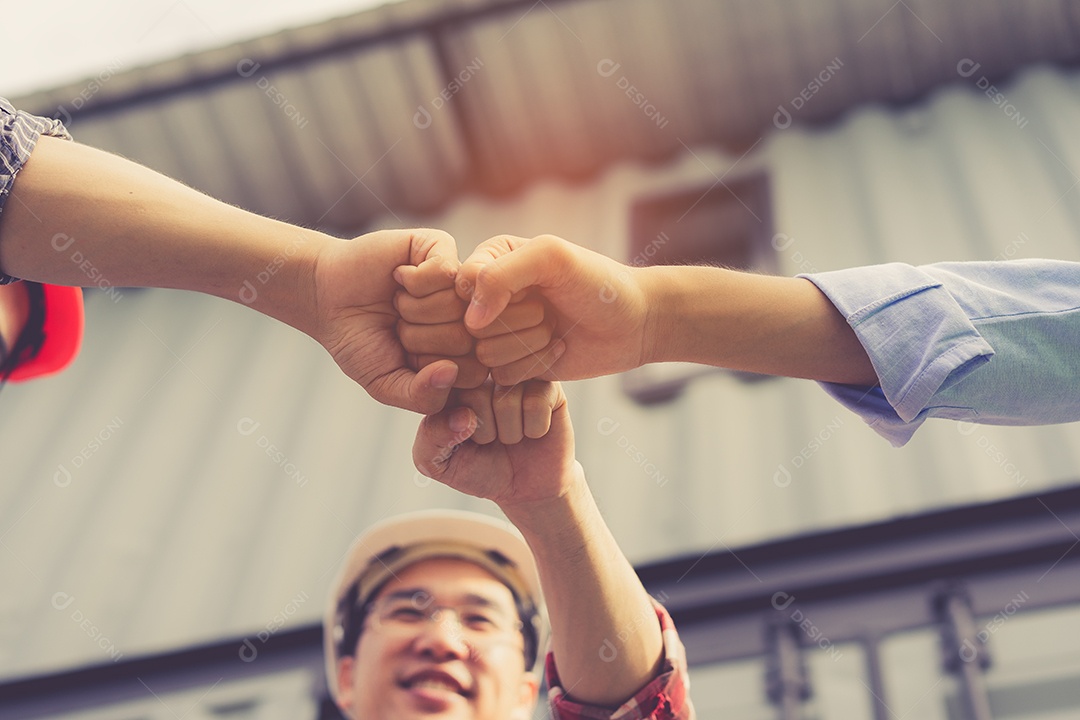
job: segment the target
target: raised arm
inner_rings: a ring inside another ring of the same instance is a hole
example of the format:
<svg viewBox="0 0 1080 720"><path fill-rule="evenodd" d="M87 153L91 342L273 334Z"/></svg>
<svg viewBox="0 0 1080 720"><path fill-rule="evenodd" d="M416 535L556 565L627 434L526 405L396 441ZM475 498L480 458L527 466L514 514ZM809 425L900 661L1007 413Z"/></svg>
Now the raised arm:
<svg viewBox="0 0 1080 720"><path fill-rule="evenodd" d="M250 213L221 202L123 158L54 137L42 136L16 177L0 217L0 269L8 275L55 284L165 287L199 291L242 303L305 332L325 347L346 373L382 402L426 413L441 409L459 370L449 359L431 364L416 372L409 368L394 327L399 319L393 303L395 267L436 259L457 267L456 247L451 236L436 230L391 230L343 240Z"/></svg>
<svg viewBox="0 0 1080 720"><path fill-rule="evenodd" d="M562 685L575 702L615 708L658 677L663 661L663 645L657 614L645 590L603 520L586 483L581 465L574 458L574 439L565 397L559 384L529 382L510 389L495 389L486 412L476 393L493 392L490 384L471 392L470 407L482 408L480 414L462 406L423 420L414 447L414 459L420 471L465 493L494 500L525 537L537 560L552 628L552 647ZM495 426L498 440L482 445L468 440L483 426Z"/></svg>
<svg viewBox="0 0 1080 720"><path fill-rule="evenodd" d="M871 363L852 329L828 299L809 280L759 275L712 267L630 267L551 235L528 239L500 235L480 245L459 270L459 287L466 288L471 301L464 322L478 340L476 356L491 368L496 381L507 384L536 376L547 379L574 380L625 371L649 362L686 361L755 372L871 386L878 382ZM508 342L497 321L512 294L531 288L542 296L557 318L552 342L543 350L525 352L521 343Z"/></svg>

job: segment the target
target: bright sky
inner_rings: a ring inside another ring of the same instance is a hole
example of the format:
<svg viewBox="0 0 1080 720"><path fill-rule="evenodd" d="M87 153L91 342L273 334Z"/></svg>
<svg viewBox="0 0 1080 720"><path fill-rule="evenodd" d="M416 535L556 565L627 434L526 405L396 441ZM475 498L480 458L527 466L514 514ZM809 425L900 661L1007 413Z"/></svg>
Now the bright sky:
<svg viewBox="0 0 1080 720"><path fill-rule="evenodd" d="M93 0L51 0L47 2L4 2L3 14L5 62L0 63L0 97L13 97L95 76L110 70L118 71L196 51L349 14L397 0Z"/></svg>

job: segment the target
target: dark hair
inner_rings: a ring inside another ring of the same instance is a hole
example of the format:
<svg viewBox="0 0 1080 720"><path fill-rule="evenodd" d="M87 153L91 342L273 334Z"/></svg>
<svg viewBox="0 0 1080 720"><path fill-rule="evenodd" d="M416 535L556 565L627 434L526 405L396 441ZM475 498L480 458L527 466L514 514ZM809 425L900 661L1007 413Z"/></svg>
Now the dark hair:
<svg viewBox="0 0 1080 720"><path fill-rule="evenodd" d="M29 301L29 313L21 331L5 356L0 357L0 384L6 381L13 371L22 364L31 360L38 355L45 342L44 326L46 313L46 307L43 288L39 283L24 281Z"/></svg>

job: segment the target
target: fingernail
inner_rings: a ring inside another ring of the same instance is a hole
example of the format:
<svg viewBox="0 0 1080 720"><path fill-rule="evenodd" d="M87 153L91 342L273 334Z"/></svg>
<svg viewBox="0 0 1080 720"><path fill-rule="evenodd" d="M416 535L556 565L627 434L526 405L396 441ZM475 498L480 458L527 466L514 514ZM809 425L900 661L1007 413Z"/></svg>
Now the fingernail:
<svg viewBox="0 0 1080 720"><path fill-rule="evenodd" d="M564 340L559 340L555 346L552 350L553 361L557 361L566 351L566 344Z"/></svg>
<svg viewBox="0 0 1080 720"><path fill-rule="evenodd" d="M399 284L404 285L403 281L402 274L399 268L394 268L392 275L393 279Z"/></svg>
<svg viewBox="0 0 1080 720"><path fill-rule="evenodd" d="M442 390L451 388L457 377L458 369L456 365L451 365L437 370L433 375L431 381L432 386L437 389Z"/></svg>
<svg viewBox="0 0 1080 720"><path fill-rule="evenodd" d="M474 328L482 327L485 319L487 308L481 299L474 293L469 306L466 312L465 320L467 325Z"/></svg>

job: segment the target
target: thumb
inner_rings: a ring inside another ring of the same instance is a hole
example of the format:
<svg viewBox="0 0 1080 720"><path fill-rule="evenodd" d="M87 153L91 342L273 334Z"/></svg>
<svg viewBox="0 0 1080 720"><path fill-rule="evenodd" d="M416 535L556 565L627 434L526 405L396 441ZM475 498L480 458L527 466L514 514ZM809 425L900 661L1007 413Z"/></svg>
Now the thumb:
<svg viewBox="0 0 1080 720"><path fill-rule="evenodd" d="M427 415L440 412L444 407L452 390L459 371L458 366L451 360L441 360L430 364L415 373L404 368L397 370L381 382L382 390L373 387L371 394L380 402Z"/></svg>
<svg viewBox="0 0 1080 720"><path fill-rule="evenodd" d="M420 228L409 232L411 239L409 257L409 264L416 265L426 262L434 261L456 269L459 264L457 247L453 236L444 231L430 228Z"/></svg>
<svg viewBox="0 0 1080 720"><path fill-rule="evenodd" d="M425 475L438 480L444 473L457 447L471 437L478 426L477 417L468 407L458 407L423 418L419 426L413 448L413 458L416 468Z"/></svg>
<svg viewBox="0 0 1080 720"><path fill-rule="evenodd" d="M502 312L516 295L530 287L549 285L554 278L555 264L552 260L552 254L541 242L524 241L517 248L496 257L478 251L464 263L458 276L472 280L472 298L464 318L466 326L470 329L477 330L487 326Z"/></svg>

